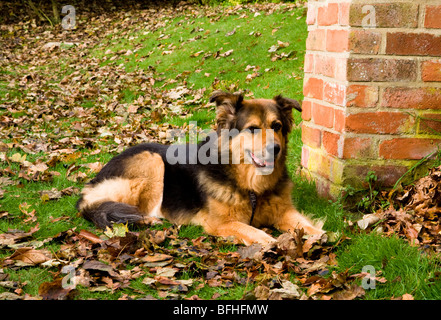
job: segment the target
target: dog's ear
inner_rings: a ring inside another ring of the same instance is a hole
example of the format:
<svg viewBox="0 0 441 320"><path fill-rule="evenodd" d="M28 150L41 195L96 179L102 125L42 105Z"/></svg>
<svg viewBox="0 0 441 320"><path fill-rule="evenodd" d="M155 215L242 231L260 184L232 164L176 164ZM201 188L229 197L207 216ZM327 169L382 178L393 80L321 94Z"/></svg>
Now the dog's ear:
<svg viewBox="0 0 441 320"><path fill-rule="evenodd" d="M221 91L216 91L210 98L210 102L215 102L217 107L216 117L217 125L218 130L224 129L228 129L232 128L234 123L236 119L236 114L238 110L242 107L243 96L240 94L234 94Z"/></svg>
<svg viewBox="0 0 441 320"><path fill-rule="evenodd" d="M302 110L300 103L296 100L288 98L282 97L282 95L278 95L273 98L273 99L277 104L278 108L281 110L284 122L285 133L287 133L291 131L293 120L292 113L292 109L295 109L301 112Z"/></svg>

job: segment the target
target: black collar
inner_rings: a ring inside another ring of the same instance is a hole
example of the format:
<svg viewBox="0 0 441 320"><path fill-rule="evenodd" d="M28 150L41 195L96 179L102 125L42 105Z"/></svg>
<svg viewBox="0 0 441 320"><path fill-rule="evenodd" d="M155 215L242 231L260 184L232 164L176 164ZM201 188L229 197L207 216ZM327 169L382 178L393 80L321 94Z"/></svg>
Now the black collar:
<svg viewBox="0 0 441 320"><path fill-rule="evenodd" d="M257 205L257 196L253 191L249 191L249 197L252 210L251 218L250 219L250 223L248 224L252 225L252 222L255 214L255 210Z"/></svg>

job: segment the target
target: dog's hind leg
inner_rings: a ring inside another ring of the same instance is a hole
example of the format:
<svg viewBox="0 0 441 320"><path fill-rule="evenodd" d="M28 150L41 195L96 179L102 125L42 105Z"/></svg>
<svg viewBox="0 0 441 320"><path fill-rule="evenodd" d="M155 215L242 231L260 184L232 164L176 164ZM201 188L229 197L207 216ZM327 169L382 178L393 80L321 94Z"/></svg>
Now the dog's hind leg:
<svg viewBox="0 0 441 320"><path fill-rule="evenodd" d="M143 216L138 207L136 206L137 202L135 199L137 195L133 193L133 181L128 179L120 178L113 178L101 182L95 185L90 185L85 187L82 192L81 197L77 204L77 208L81 213L84 218L93 222L98 228L104 228L114 223L134 223L142 220Z"/></svg>
<svg viewBox="0 0 441 320"><path fill-rule="evenodd" d="M150 215L157 218L161 217L161 211L163 184L164 164L160 155L147 151L137 154L126 160L124 164L124 173L122 177L110 177L96 184L89 185L84 188L80 199L77 204L77 208L85 218L91 221L100 228L116 223L135 223L148 221Z"/></svg>
<svg viewBox="0 0 441 320"><path fill-rule="evenodd" d="M164 218L161 210L164 186L164 176L165 166L162 158L159 154L146 151L129 159L125 172L125 176L132 180L132 184L138 186L134 188L138 194L138 201L136 205L145 217L147 222L151 218Z"/></svg>
<svg viewBox="0 0 441 320"><path fill-rule="evenodd" d="M94 206L85 208L82 212L83 217L88 220L94 223L97 227L102 229L115 223L135 223L140 221L144 218L140 213L137 207L122 203L111 201L107 201Z"/></svg>

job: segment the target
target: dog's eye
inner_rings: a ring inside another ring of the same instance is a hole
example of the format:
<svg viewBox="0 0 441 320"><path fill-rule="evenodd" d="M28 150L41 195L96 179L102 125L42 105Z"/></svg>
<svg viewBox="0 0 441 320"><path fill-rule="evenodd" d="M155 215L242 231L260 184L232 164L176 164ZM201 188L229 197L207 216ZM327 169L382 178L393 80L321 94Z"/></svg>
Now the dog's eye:
<svg viewBox="0 0 441 320"><path fill-rule="evenodd" d="M278 122L276 122L271 125L271 129L272 129L276 132L280 131L282 127L282 125Z"/></svg>
<svg viewBox="0 0 441 320"><path fill-rule="evenodd" d="M246 129L247 130L248 130L252 133L256 133L254 132L260 129L260 128L256 126L251 126Z"/></svg>

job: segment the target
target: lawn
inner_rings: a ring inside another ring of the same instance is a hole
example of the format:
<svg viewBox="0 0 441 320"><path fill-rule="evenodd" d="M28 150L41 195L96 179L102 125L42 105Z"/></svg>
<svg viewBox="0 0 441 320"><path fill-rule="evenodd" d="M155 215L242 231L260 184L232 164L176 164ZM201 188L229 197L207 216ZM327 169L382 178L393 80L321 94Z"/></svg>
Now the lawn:
<svg viewBox="0 0 441 320"><path fill-rule="evenodd" d="M256 261L247 257L250 250L229 240L208 236L197 226L174 226L165 221L149 228L118 226L108 230L99 230L79 216L75 207L81 188L113 156L130 146L147 141L167 143L167 129L189 130L189 122L197 122L197 129L211 129L214 123L215 109L207 100L213 90L243 91L246 97L269 98L279 94L302 101L303 64L307 32L305 6L289 3L206 7L194 6L136 8L101 13L78 13L76 30L69 30L45 25L37 27L25 20L1 29L5 52L0 57L0 249L0 298L28 299L32 298L115 299L159 298L164 299L199 298L203 299L290 298L328 299L342 297L362 299L390 299L394 298L441 299L439 256L411 244L397 235L386 236L377 229L360 230L355 222L362 214L345 211L342 199L332 203L317 196L314 184L299 175L301 148L300 113L294 113L295 127L290 136L288 168L295 186L292 196L297 208L313 217L326 219L324 228L330 232L329 241L307 248L305 240L294 240L305 249L300 258L282 246L265 253ZM71 279L65 266L75 267L76 288L64 290L59 281ZM356 292L366 279L366 270L374 270L375 286Z"/></svg>

